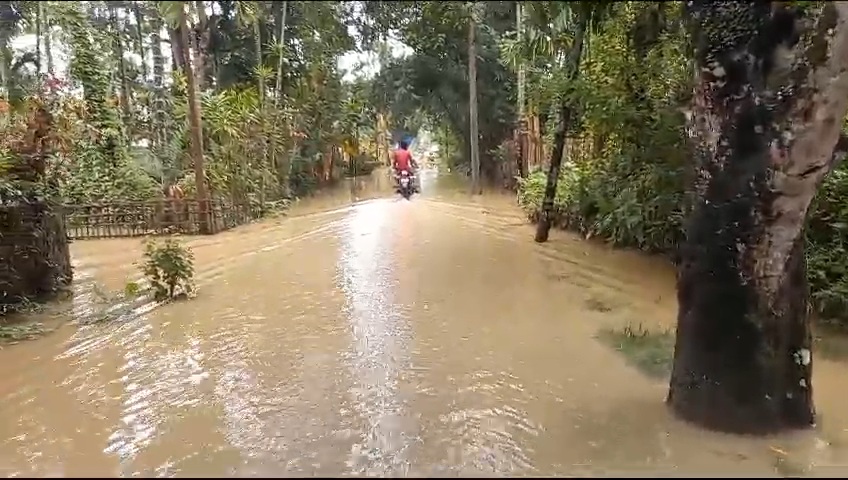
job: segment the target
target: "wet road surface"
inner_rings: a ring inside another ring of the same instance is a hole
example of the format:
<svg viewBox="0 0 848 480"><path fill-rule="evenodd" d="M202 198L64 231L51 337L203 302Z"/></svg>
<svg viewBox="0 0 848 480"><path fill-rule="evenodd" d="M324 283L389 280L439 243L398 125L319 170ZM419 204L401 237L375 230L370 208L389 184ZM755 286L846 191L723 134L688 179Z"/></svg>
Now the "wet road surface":
<svg viewBox="0 0 848 480"><path fill-rule="evenodd" d="M823 427L813 432L763 439L749 439L703 432L671 419L663 405L666 383L646 378L594 337L601 328L636 322L656 326L672 326L675 313L673 271L664 261L602 247L558 231L548 245L538 245L511 197L491 195L471 200L431 172L422 179L424 193L408 202L390 195L387 179L379 174L294 207L289 215L214 236L188 240L196 255L198 297L109 323L85 326L69 325L43 338L0 349L0 473L9 476L470 476L544 475L645 476L780 476L789 472L821 476L848 475L848 416L842 408L848 373L842 364L817 360L815 385ZM116 290L134 276L141 249L138 239L75 242L77 304L83 305L93 284ZM587 305L600 299L611 307L602 312Z"/></svg>

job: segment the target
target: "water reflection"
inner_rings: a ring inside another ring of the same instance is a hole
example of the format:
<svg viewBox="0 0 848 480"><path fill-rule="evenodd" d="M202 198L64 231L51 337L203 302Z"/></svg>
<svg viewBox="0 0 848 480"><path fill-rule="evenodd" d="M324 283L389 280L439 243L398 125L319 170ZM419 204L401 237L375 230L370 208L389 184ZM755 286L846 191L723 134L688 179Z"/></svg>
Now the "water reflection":
<svg viewBox="0 0 848 480"><path fill-rule="evenodd" d="M414 436L407 422L408 414L405 402L399 395L398 384L401 372L409 367L408 346L409 333L408 319L394 302L393 293L399 284L393 275L393 255L397 246L390 244L393 236L389 230L398 228L397 222L403 219L390 203L384 201L360 205L348 216L340 264L342 288L347 298L347 312L352 338L350 360L355 382L351 392L355 409L367 422L366 430L351 453L349 466L355 474L388 475L404 472L408 467L407 450Z"/></svg>

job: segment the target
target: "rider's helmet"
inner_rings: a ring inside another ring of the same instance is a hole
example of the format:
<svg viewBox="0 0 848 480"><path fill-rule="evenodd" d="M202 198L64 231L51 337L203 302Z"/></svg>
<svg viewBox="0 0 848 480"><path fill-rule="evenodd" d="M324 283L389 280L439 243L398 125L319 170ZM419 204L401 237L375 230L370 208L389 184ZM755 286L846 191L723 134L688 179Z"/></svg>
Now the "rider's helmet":
<svg viewBox="0 0 848 480"><path fill-rule="evenodd" d="M401 140L399 144L400 149L405 150L407 150L409 146L409 143L405 140Z"/></svg>

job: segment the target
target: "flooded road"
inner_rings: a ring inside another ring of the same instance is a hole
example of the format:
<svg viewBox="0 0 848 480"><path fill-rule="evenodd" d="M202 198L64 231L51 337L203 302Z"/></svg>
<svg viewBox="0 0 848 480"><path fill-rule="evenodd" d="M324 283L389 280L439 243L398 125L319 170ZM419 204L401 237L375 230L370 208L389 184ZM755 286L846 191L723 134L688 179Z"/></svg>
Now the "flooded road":
<svg viewBox="0 0 848 480"><path fill-rule="evenodd" d="M85 326L69 325L43 338L0 349L0 473L9 476L483 476L538 475L717 476L848 475L848 414L842 406L848 377L846 366L819 358L814 382L822 425L817 431L762 440L706 433L671 419L663 405L666 383L645 377L595 338L600 329L637 323L656 328L672 326L676 312L673 269L663 261L592 244L560 231L545 246L532 243L532 231L510 197L493 195L471 200L431 173L422 178L424 193L407 202L391 195L387 178L377 175L295 206L288 215L210 237L187 240L196 254L198 298L167 305L121 321ZM80 292L94 281L105 289L119 289L137 274L132 264L142 254L139 240L80 241L72 245ZM590 308L599 301L608 308Z"/></svg>

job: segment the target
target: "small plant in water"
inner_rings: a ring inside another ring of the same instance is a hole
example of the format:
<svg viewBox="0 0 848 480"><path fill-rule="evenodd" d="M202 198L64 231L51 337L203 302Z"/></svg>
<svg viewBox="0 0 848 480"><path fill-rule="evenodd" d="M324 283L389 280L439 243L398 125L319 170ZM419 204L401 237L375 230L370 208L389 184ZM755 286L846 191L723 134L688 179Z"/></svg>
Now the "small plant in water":
<svg viewBox="0 0 848 480"><path fill-rule="evenodd" d="M138 283L133 281L128 281L125 285L123 293L125 297L132 298L138 296L141 292L141 287Z"/></svg>
<svg viewBox="0 0 848 480"><path fill-rule="evenodd" d="M146 241L144 255L145 261L141 268L142 272L148 280L153 291L155 300L170 300L182 296L190 296L194 291L194 273L193 254L191 250L173 239L167 239L161 243L152 240Z"/></svg>
<svg viewBox="0 0 848 480"><path fill-rule="evenodd" d="M671 371L675 339L674 331L670 330L653 332L645 328L640 324L636 326L627 325L619 329L608 329L601 331L599 338L605 343L621 353L629 362L648 375L661 378L669 375Z"/></svg>

